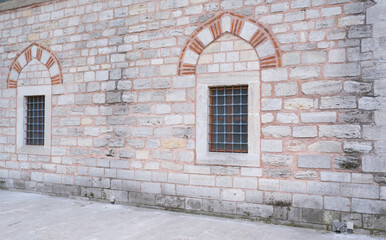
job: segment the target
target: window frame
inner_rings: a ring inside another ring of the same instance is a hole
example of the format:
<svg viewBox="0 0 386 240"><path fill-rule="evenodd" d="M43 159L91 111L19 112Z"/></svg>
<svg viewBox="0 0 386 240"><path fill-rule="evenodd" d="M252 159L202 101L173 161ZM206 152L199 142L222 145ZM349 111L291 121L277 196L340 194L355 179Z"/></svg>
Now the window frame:
<svg viewBox="0 0 386 240"><path fill-rule="evenodd" d="M212 152L248 153L248 148L245 149L241 147L244 143L242 139L244 134L248 140L248 129L246 128L244 133L241 121L245 118L248 127L248 85L234 85L230 86L223 86L209 87L209 102L210 100L209 109L209 151ZM246 90L246 105L244 105L242 100L243 90ZM241 101L237 104L239 108L235 116L233 111L238 109L234 103L237 98ZM224 138L224 142L217 142L216 139L221 138L221 134ZM240 140L234 143L234 137L238 135ZM234 95L234 90L240 90L239 95ZM221 101L223 99L225 104L219 105L217 101ZM217 91L224 91L224 95L219 95ZM239 131L234 132L234 127L239 127ZM223 126L224 131L218 131L221 126ZM224 149L217 148L219 145L223 145ZM233 122L237 116L239 119L237 122ZM221 121L222 117L224 122L220 123L215 120ZM245 113L243 111L243 107L247 107ZM221 109L225 110L222 114L217 112L221 112ZM231 90L231 95L227 94ZM241 148L234 149L238 146ZM228 115L230 111L232 115ZM230 137L231 142L228 141ZM230 150L226 147L232 148ZM248 145L247 141L245 145Z"/></svg>
<svg viewBox="0 0 386 240"><path fill-rule="evenodd" d="M51 93L51 85L41 85L37 86L18 86L17 91L17 153L27 154L42 155L50 155L51 153ZM45 100L44 121L44 145L26 145L26 137L27 103L27 96L44 96Z"/></svg>
<svg viewBox="0 0 386 240"><path fill-rule="evenodd" d="M44 146L44 131L45 133L44 125L44 121L45 115L44 117L45 105L45 95L37 95L35 96L25 96L27 105L26 110L26 145Z"/></svg>
<svg viewBox="0 0 386 240"><path fill-rule="evenodd" d="M220 165L260 167L260 71L252 71L250 72L234 72L196 75L197 81L196 121L196 164ZM209 145L209 105L210 101L209 96L210 87L223 86L234 86L237 85L248 85L248 153L209 152Z"/></svg>

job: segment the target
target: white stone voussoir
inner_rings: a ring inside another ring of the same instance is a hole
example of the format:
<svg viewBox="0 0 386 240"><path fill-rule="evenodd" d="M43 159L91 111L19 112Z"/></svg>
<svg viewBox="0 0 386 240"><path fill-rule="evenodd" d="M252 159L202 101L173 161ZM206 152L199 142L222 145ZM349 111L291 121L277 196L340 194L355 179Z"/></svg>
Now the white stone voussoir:
<svg viewBox="0 0 386 240"><path fill-rule="evenodd" d="M228 32L232 31L231 30L231 20L230 16L225 16L221 18L222 31L223 33Z"/></svg>
<svg viewBox="0 0 386 240"><path fill-rule="evenodd" d="M255 25L249 22L245 22L242 29L240 33L240 37L246 40L246 41L250 41L250 40L255 32L257 31L258 27Z"/></svg>
<svg viewBox="0 0 386 240"><path fill-rule="evenodd" d="M273 44L272 44L271 40L267 40L262 44L256 47L256 51L257 51L259 57L262 58L276 54L275 53L275 49Z"/></svg>
<svg viewBox="0 0 386 240"><path fill-rule="evenodd" d="M189 49L187 49L185 53L183 58L183 62L186 63L195 65L197 63L199 56L198 54L194 52Z"/></svg>
<svg viewBox="0 0 386 240"><path fill-rule="evenodd" d="M42 54L41 59L40 61L44 64L46 64L50 56L50 53L46 52L48 51L42 50Z"/></svg>
<svg viewBox="0 0 386 240"><path fill-rule="evenodd" d="M197 36L198 39L206 46L211 43L214 39L209 29L207 28L206 28L202 30Z"/></svg>
<svg viewBox="0 0 386 240"><path fill-rule="evenodd" d="M21 67L24 68L22 67L26 66L27 62L26 59L25 54L21 54L18 59L18 61Z"/></svg>

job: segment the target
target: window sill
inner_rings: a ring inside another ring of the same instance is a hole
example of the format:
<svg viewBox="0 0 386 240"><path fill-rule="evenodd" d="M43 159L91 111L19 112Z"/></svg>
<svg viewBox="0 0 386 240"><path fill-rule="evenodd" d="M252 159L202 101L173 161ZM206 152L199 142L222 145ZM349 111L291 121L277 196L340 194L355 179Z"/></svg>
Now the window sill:
<svg viewBox="0 0 386 240"><path fill-rule="evenodd" d="M40 155L50 155L51 153L51 149L44 146L23 146L17 149L19 150L17 151L19 154L23 154Z"/></svg>
<svg viewBox="0 0 386 240"><path fill-rule="evenodd" d="M197 157L196 164L221 165L238 166L259 167L260 163L259 156L246 153L232 153L212 152L201 153L197 152Z"/></svg>

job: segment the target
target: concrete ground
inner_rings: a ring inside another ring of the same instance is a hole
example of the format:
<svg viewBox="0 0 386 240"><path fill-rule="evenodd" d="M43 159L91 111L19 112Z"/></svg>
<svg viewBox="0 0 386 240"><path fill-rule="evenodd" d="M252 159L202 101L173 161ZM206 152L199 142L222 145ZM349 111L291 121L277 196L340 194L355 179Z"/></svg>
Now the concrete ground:
<svg viewBox="0 0 386 240"><path fill-rule="evenodd" d="M180 239L221 240L234 239L241 240L248 239L269 240L284 239L299 240L317 240L346 239L356 240L373 239L383 239L385 238L354 234L337 234L330 232L303 228L299 228L239 220L172 212L166 211L133 207L65 198L53 197L44 195L7 191L0 191L0 240L26 239L31 240L37 239L41 240L46 239L74 239L78 240L85 239L102 239L106 240L115 239Z"/></svg>

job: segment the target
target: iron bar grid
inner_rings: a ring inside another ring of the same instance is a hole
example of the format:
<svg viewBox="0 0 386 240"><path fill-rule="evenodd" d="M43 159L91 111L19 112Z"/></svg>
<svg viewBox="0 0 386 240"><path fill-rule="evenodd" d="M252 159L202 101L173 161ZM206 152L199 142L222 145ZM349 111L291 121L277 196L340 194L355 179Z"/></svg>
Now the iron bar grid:
<svg viewBox="0 0 386 240"><path fill-rule="evenodd" d="M26 96L27 107L26 112L27 110L26 117L26 145L44 145L44 126L45 104L45 96Z"/></svg>
<svg viewBox="0 0 386 240"><path fill-rule="evenodd" d="M209 150L212 152L231 152L248 153L248 86L223 86L221 87L211 87L209 96L210 100L209 127Z"/></svg>

